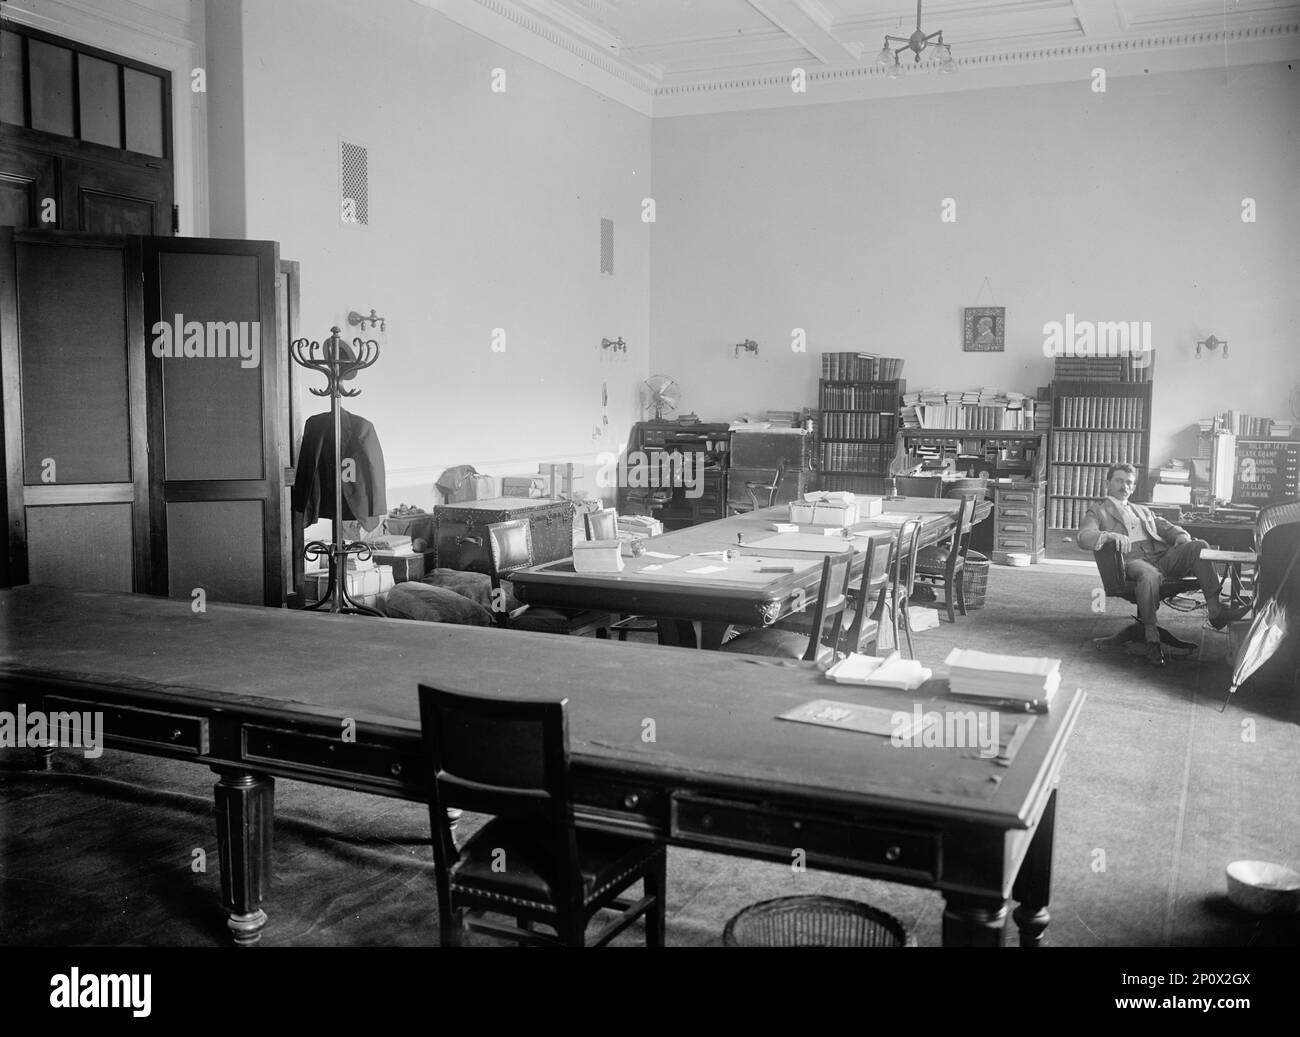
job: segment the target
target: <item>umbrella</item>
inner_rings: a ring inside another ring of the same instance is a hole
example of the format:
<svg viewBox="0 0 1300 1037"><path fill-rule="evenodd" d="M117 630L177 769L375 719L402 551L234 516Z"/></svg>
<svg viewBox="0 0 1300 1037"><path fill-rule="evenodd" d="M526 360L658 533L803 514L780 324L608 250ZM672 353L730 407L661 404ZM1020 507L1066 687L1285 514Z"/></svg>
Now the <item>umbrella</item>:
<svg viewBox="0 0 1300 1037"><path fill-rule="evenodd" d="M1234 668L1229 689L1220 712L1224 711L1228 702L1241 684L1273 656L1286 636L1288 620L1286 607L1279 600L1283 589L1300 553L1299 549L1294 552L1274 595L1258 610L1241 647Z"/></svg>

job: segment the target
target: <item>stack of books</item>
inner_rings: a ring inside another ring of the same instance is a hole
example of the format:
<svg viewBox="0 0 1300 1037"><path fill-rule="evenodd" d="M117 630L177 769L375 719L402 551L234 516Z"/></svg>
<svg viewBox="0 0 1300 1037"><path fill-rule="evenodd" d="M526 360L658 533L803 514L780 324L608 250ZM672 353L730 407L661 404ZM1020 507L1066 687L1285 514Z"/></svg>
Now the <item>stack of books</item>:
<svg viewBox="0 0 1300 1037"><path fill-rule="evenodd" d="M1023 711L1047 712L1050 701L1060 685L1060 659L1006 655L954 648L944 661L949 668L949 687L953 696Z"/></svg>

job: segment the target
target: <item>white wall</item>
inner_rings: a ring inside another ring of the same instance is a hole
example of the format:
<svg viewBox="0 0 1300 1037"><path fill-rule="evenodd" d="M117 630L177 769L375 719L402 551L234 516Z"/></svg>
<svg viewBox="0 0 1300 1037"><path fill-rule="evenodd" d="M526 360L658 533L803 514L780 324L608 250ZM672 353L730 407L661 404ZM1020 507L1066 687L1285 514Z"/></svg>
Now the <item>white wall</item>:
<svg viewBox="0 0 1300 1037"><path fill-rule="evenodd" d="M1043 325L1073 312L1080 320L1150 321L1157 354L1152 460L1195 454L1194 420L1231 406L1265 416L1286 415L1287 394L1300 378L1297 356L1300 207L1296 168L1300 128L1300 69L1268 65L1111 80L1101 96L1081 82L655 121L653 131L658 218L652 246L652 365L682 382L687 403L714 420L742 412L815 405L819 351L861 349L904 357L908 388L1001 386L1031 392L1052 377L1043 353ZM1004 354L965 354L960 343L963 306L1006 306L1008 337ZM1194 360L1194 341L1211 333L1231 342L1230 359ZM734 361L732 345L749 336L762 346L759 361ZM807 329L808 355L791 353L793 328ZM1258 223L1241 222L1242 198L1256 199ZM955 199L957 223L940 222L944 198Z"/></svg>
<svg viewBox="0 0 1300 1037"><path fill-rule="evenodd" d="M280 241L282 257L301 261L303 333L321 339L335 323L345 328L347 311L375 309L388 320L379 363L357 379L363 395L347 406L375 422L389 467L390 505L417 500L449 464L470 463L487 472L529 471L538 461L588 458L616 446L636 417L636 387L647 372L649 241L639 217L651 174L649 120L406 0L245 0L242 17L243 153L212 155L213 176L242 178L245 236ZM347 226L341 222L337 158L340 137L369 147L370 227ZM600 217L616 221L616 277L599 274ZM601 361L600 339L623 336L631 348L625 363ZM235 45L235 32L214 33L209 19L210 60L217 65L222 44ZM592 438L601 418L602 381L609 382L609 435ZM239 226L239 215L214 207L214 226ZM506 352L493 353L490 338L494 328L506 329ZM506 72L506 93L490 90L495 67Z"/></svg>

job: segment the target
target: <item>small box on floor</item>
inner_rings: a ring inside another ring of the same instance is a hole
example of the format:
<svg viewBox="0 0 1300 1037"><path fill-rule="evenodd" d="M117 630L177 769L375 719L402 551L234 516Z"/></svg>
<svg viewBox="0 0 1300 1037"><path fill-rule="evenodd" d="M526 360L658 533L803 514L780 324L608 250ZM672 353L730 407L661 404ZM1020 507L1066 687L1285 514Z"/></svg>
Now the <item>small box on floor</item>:
<svg viewBox="0 0 1300 1037"><path fill-rule="evenodd" d="M392 568L394 582L398 583L421 580L427 572L434 568L435 552L399 552L375 551L372 557L376 564L381 567L387 566Z"/></svg>
<svg viewBox="0 0 1300 1037"><path fill-rule="evenodd" d="M386 565L379 565L365 570L351 570L346 573L347 593L355 603L365 606L372 606L380 595L386 592L394 586L393 571L391 567ZM329 592L329 571L318 571L305 574L305 594L310 604L319 601Z"/></svg>

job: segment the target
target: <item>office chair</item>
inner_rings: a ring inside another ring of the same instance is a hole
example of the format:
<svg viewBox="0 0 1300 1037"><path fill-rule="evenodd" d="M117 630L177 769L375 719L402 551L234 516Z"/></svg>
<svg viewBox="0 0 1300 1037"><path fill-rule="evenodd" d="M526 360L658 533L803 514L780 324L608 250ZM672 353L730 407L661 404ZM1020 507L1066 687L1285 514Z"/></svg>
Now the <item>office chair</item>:
<svg viewBox="0 0 1300 1037"><path fill-rule="evenodd" d="M967 615L964 593L964 564L972 528L969 519L974 510L975 500L968 496L962 496L959 504L957 525L947 542L934 545L920 550L917 554L915 580L944 588L946 610L950 622L955 622L954 601L962 616Z"/></svg>
<svg viewBox="0 0 1300 1037"><path fill-rule="evenodd" d="M644 915L647 947L664 946L667 850L654 842L574 829L567 701L516 700L470 695L420 684L418 689L423 753L430 765L429 802L442 945L459 945L465 928L533 945L602 946ZM492 815L492 819L457 849L446 812L451 807ZM584 934L593 915L606 908L620 912L588 945ZM634 901L619 898L638 880L643 884L643 896ZM515 926L486 917L488 913L515 916ZM535 923L553 928L555 936L532 930Z"/></svg>
<svg viewBox="0 0 1300 1037"><path fill-rule="evenodd" d="M721 646L721 651L818 662L830 653L830 663L838 658L843 618L848 602L848 591L854 554L851 550L824 557L818 595L806 633L776 625L744 632ZM830 637L824 636L827 619L831 625Z"/></svg>
<svg viewBox="0 0 1300 1037"><path fill-rule="evenodd" d="M1120 598L1136 606L1136 582L1127 578L1124 563L1115 544L1109 542L1093 553L1106 596ZM1114 647L1134 642L1145 643L1145 628L1135 614L1133 622L1119 632L1106 637L1094 639L1094 644L1100 647ZM1181 578L1164 580L1161 584L1158 604L1178 595L1199 590L1200 584L1194 575ZM1159 627L1160 639L1166 651L1172 654L1186 655L1196 650L1196 644L1178 638L1164 627Z"/></svg>
<svg viewBox="0 0 1300 1037"><path fill-rule="evenodd" d="M578 636L593 631L598 638L608 638L608 629L615 619L611 613L591 610L573 611L531 606L519 603L502 585L512 572L533 566L534 560L529 519L514 519L488 525L492 569L491 573L493 604L492 610L498 626L502 628Z"/></svg>
<svg viewBox="0 0 1300 1037"><path fill-rule="evenodd" d="M587 540L619 540L618 515L616 508L608 508L584 514L584 521ZM626 614L622 614L608 627L609 631L617 633L619 641L626 641L628 632L658 634L658 624L656 620Z"/></svg>
<svg viewBox="0 0 1300 1037"><path fill-rule="evenodd" d="M895 480L895 485L899 494L905 497L938 498L942 496L943 480L937 477L913 476L898 476Z"/></svg>
<svg viewBox="0 0 1300 1037"><path fill-rule="evenodd" d="M742 504L729 503L728 507L732 514L745 514L765 508L774 507L784 478L786 467L786 461L782 460L775 471L772 483L762 483L755 481L748 481L744 484L752 502L751 506L747 508Z"/></svg>
<svg viewBox="0 0 1300 1037"><path fill-rule="evenodd" d="M844 631L839 641L839 651L843 653L861 652L877 643L880 623L886 604L890 581L890 568L894 542L894 533L879 533L870 537L863 553L864 557L862 574L858 585L850 588L850 598L845 612ZM810 637L813 627L813 613L806 609L778 621L774 626Z"/></svg>

